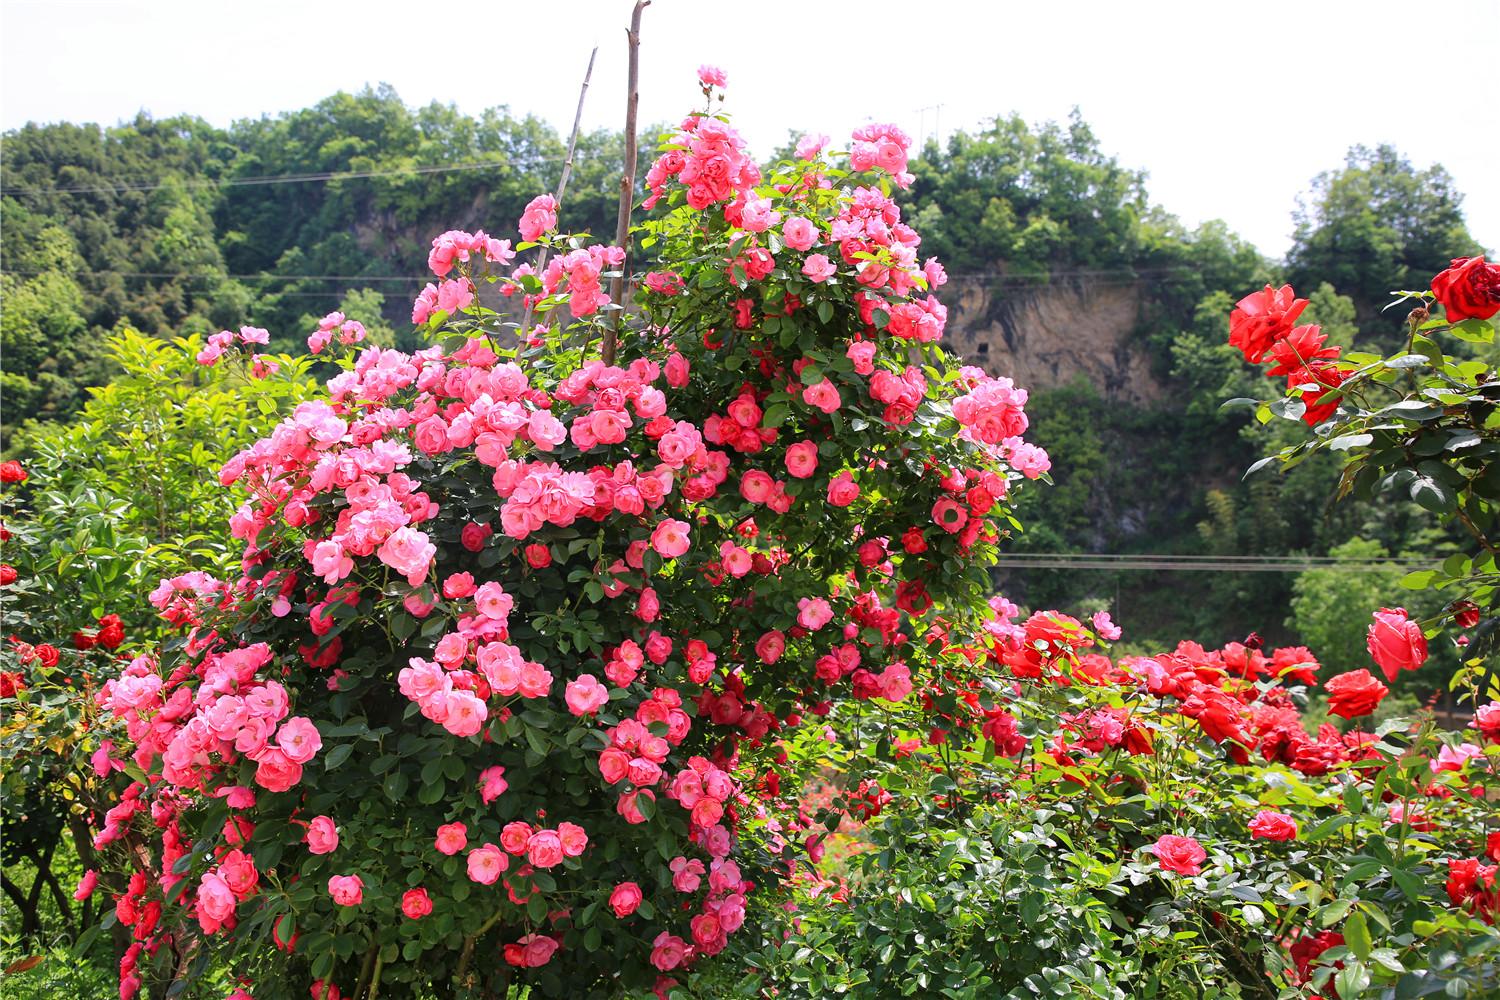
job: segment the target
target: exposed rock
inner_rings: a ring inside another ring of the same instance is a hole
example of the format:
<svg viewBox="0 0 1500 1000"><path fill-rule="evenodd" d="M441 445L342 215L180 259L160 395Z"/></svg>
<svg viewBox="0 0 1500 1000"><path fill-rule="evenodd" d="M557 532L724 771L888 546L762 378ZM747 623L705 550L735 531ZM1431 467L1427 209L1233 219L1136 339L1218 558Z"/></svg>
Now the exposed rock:
<svg viewBox="0 0 1500 1000"><path fill-rule="evenodd" d="M1020 288L971 278L959 278L944 288L942 297L949 309L944 346L994 375L1012 377L1018 385L1034 390L1066 385L1081 376L1093 383L1106 398L1139 404L1157 401L1166 389L1152 374L1146 352L1133 338L1141 303L1138 285L1084 280Z"/></svg>

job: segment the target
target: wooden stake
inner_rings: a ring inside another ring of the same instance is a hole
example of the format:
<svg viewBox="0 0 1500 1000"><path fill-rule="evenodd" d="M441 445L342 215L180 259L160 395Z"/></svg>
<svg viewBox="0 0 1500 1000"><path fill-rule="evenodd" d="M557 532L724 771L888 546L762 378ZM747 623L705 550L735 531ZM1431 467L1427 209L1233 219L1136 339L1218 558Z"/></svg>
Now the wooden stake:
<svg viewBox="0 0 1500 1000"><path fill-rule="evenodd" d="M625 284L624 276L629 270L629 235L637 156L637 121L640 23L643 11L652 0L637 0L634 6L630 28L627 33L629 49L627 106L625 130L624 171L622 177L615 245L626 250L626 258L621 265L621 276L611 280L611 298L616 305L622 307ZM621 307L615 315L613 324L606 327L602 350L603 361L607 365L613 365L616 356L619 331L622 325L624 311Z"/></svg>
<svg viewBox="0 0 1500 1000"><path fill-rule="evenodd" d="M582 113L598 48L596 45L591 54L581 88L574 121L558 186L554 194L554 198L560 208L571 172L576 145L580 130ZM521 333L523 339L528 335L532 316L532 307L528 305L524 314ZM536 269L538 276L545 269L548 251L545 246L539 254Z"/></svg>

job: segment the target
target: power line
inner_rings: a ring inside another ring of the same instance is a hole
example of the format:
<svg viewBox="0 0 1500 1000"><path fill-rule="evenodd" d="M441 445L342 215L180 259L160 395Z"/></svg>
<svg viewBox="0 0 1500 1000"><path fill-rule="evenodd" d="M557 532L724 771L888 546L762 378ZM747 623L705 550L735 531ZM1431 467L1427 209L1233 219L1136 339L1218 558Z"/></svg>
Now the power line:
<svg viewBox="0 0 1500 1000"><path fill-rule="evenodd" d="M48 187L13 186L0 188L0 193L21 192L45 194L74 194L85 193L100 194L160 190L168 187L219 188L242 186L267 186L291 183L324 182L349 179L363 179L509 168L516 165L509 159L475 163L419 166L381 170L322 171L297 174L290 174L142 183L125 182L111 185ZM527 157L522 163L527 166L540 163L562 163L566 157Z"/></svg>
<svg viewBox="0 0 1500 1000"><path fill-rule="evenodd" d="M1227 572L1300 572L1319 569L1363 573L1381 570L1412 570L1421 568L1428 563L1415 560L1351 560L1332 557L1297 556L1246 556L1140 555L1105 553L1021 553L1001 555L999 569L1016 568L1116 571Z"/></svg>

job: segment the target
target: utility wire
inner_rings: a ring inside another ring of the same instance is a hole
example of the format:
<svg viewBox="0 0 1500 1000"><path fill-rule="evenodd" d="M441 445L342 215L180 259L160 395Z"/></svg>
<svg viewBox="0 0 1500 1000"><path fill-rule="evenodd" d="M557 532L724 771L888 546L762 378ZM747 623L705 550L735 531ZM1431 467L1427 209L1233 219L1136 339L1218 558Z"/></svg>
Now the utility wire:
<svg viewBox="0 0 1500 1000"><path fill-rule="evenodd" d="M153 191L171 187L204 188L219 188L243 186L268 186L292 183L324 182L349 179L363 179L509 168L518 165L516 161L507 159L475 163L419 166L381 170L318 171L308 173L210 179L177 180L151 183L123 182L118 184L51 187L8 186L0 188L0 193L21 192L37 194L98 194ZM540 163L562 163L565 157L526 157L518 164L523 167Z"/></svg>

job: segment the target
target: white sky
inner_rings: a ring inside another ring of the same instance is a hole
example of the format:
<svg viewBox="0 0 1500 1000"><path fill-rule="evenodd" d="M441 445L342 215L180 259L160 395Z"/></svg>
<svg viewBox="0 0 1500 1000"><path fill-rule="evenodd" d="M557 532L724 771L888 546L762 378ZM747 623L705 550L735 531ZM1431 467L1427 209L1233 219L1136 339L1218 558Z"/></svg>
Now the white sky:
<svg viewBox="0 0 1500 1000"><path fill-rule="evenodd" d="M1350 144L1392 142L1420 168L1439 161L1456 177L1472 233L1485 246L1500 246L1500 117L1493 102L1500 0L1446 0L1442 5L1365 0L1136 2L969 0L729 3L712 0L657 0L643 15L641 122L677 119L696 102L696 66L717 63L729 73L729 111L757 152L767 152L793 128L842 136L865 120L895 121L918 139L940 126L944 133L1014 110L1032 121L1063 118L1077 104L1103 144L1124 166L1148 170L1152 199L1190 224L1219 217L1270 255L1287 250L1294 202L1316 172L1340 166ZM467 112L502 103L568 128L590 48L601 45L585 114L585 128L621 126L630 0L462 3L323 0L0 0L0 127L61 120L113 123L144 108L158 117L190 112L217 124L307 106L338 90L389 81L409 104L450 101Z"/></svg>

